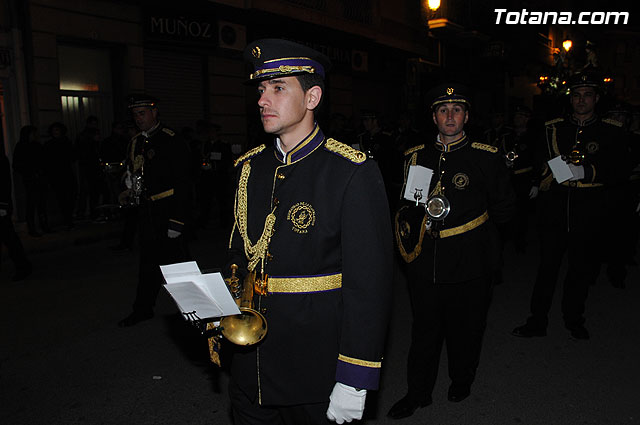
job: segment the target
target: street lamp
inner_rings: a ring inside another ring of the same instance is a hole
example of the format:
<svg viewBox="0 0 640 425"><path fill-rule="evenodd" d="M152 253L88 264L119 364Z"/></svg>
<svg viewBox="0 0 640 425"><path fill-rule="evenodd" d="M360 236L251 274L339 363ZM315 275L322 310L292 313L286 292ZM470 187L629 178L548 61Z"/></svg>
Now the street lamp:
<svg viewBox="0 0 640 425"><path fill-rule="evenodd" d="M431 11L436 11L440 6L441 5L441 1L439 0L427 0L427 2L428 6Z"/></svg>
<svg viewBox="0 0 640 425"><path fill-rule="evenodd" d="M563 41L562 45L565 51L568 52L572 47L572 41L569 39Z"/></svg>

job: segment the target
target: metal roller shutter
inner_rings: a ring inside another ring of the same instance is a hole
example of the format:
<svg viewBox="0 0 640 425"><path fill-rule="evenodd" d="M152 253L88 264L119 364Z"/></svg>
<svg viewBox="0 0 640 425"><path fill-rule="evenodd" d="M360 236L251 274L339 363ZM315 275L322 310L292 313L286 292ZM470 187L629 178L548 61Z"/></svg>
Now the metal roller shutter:
<svg viewBox="0 0 640 425"><path fill-rule="evenodd" d="M158 98L161 119L163 123L177 131L186 126L194 128L196 121L205 117L204 103L203 62L203 56L181 54L176 52L145 49L144 57L145 77L145 92Z"/></svg>

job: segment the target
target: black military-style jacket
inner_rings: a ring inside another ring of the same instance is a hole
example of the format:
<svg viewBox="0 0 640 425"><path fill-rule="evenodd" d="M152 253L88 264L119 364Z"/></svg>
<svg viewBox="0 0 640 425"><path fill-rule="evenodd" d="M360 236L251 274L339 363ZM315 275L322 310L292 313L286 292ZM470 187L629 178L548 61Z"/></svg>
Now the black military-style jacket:
<svg viewBox="0 0 640 425"><path fill-rule="evenodd" d="M12 190L11 169L9 161L4 152L0 152L0 208L6 211L8 216L10 217L12 212Z"/></svg>
<svg viewBox="0 0 640 425"><path fill-rule="evenodd" d="M189 152L186 143L170 129L160 123L148 132L142 132L133 137L128 147L128 162L127 166L132 173L141 173L144 180L143 205L150 209L152 215L165 215L168 220L167 227L182 232L189 206Z"/></svg>
<svg viewBox="0 0 640 425"><path fill-rule="evenodd" d="M550 120L545 123L543 139L536 150L534 167L539 170L538 178L535 184L541 189L538 201L538 217L542 225L550 229L565 230L587 231L597 225L608 209L603 205L606 187L620 184L628 178L630 170L629 156L627 149L627 137L619 122L595 116L581 124L572 116ZM560 184L555 180L549 167L547 161L560 155L568 158L574 148L585 154L583 162L585 177L577 181L566 181Z"/></svg>
<svg viewBox="0 0 640 425"><path fill-rule="evenodd" d="M250 397L256 396L261 405L291 405L326 401L336 381L358 388L377 389L391 293L392 273L392 235L384 186L376 162L367 159L365 154L332 139L326 139L317 125L311 134L285 155L277 147L261 145L236 160L239 179L236 195L235 220L230 243L230 264L236 263L245 273L253 255L247 254L247 248L259 242L266 228L271 229L267 255L252 268L268 275L269 295L255 297L254 307L262 309L268 323L268 333L263 341L251 348L235 350L232 362L232 377ZM266 224L268 217L276 221Z"/></svg>
<svg viewBox="0 0 640 425"><path fill-rule="evenodd" d="M429 190L429 197L439 194L447 198L450 204L450 212L443 221L432 223L432 231L427 231L428 219L423 205L416 206L415 202L404 201L395 218L396 241L401 254L410 268L415 268L437 284L462 282L488 275L500 265L500 254L497 231L495 225L508 222L514 212L515 198L503 159L494 146L477 143L471 143L466 135L459 140L445 145L437 141L431 144L418 146L405 152L405 186L410 165L420 165L434 171Z"/></svg>

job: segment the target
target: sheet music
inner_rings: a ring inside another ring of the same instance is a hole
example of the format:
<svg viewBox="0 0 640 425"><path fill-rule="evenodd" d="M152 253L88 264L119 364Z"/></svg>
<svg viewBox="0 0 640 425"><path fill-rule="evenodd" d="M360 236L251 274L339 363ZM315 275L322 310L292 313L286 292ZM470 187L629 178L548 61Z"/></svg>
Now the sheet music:
<svg viewBox="0 0 640 425"><path fill-rule="evenodd" d="M240 314L239 310L227 287L221 274L217 273L202 274L195 261L186 262L160 266L164 278L166 282L165 288L174 300L182 313L193 313L201 319L205 319Z"/></svg>
<svg viewBox="0 0 640 425"><path fill-rule="evenodd" d="M433 175L433 170L419 165L411 165L409 168L406 187L405 186L404 198L415 203L417 194L419 203L425 204L429 195L429 188L431 179Z"/></svg>
<svg viewBox="0 0 640 425"><path fill-rule="evenodd" d="M558 156L548 161L548 164L552 172L554 177L558 183L562 183L574 177L567 163L563 160L561 156Z"/></svg>

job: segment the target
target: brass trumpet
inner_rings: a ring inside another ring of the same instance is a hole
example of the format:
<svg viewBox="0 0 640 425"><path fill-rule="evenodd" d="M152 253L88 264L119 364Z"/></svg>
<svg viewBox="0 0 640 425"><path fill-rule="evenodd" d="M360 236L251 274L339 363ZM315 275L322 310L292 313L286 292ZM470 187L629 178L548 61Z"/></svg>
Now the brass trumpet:
<svg viewBox="0 0 640 425"><path fill-rule="evenodd" d="M220 330L222 335L228 340L236 345L247 346L256 344L262 340L266 335L267 331L267 322L265 317L258 311L253 308L254 285L260 281L256 281L256 275L255 271L249 273L241 286L236 273L238 266L234 264L231 267L232 275L227 281L233 297L241 312L240 314L222 318L220 322Z"/></svg>

